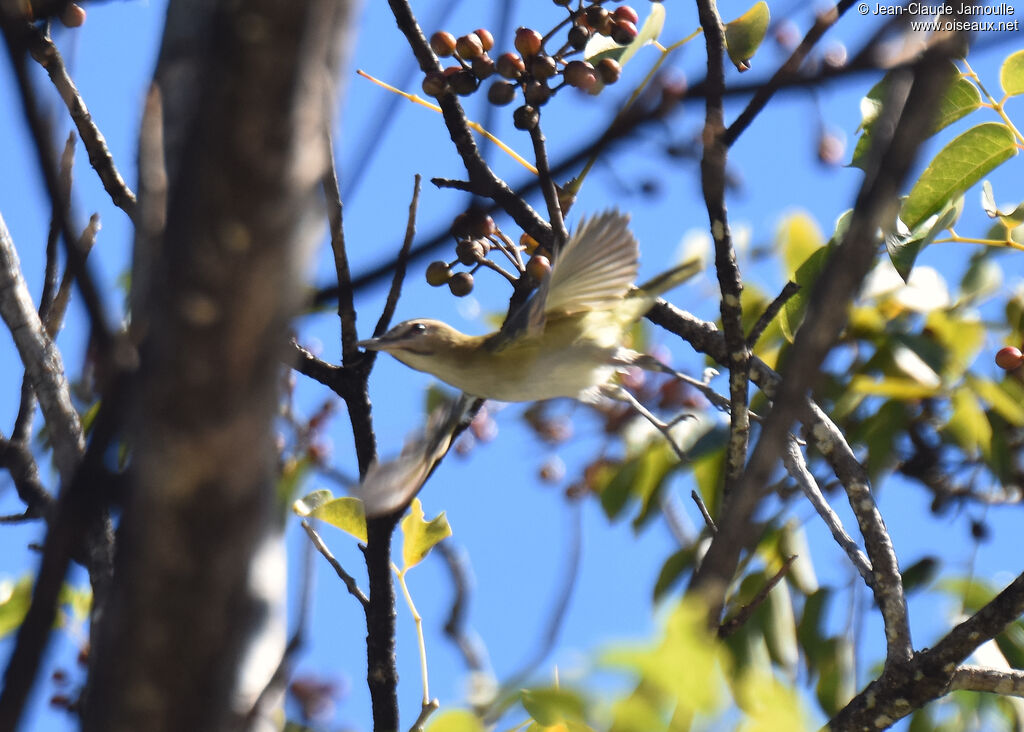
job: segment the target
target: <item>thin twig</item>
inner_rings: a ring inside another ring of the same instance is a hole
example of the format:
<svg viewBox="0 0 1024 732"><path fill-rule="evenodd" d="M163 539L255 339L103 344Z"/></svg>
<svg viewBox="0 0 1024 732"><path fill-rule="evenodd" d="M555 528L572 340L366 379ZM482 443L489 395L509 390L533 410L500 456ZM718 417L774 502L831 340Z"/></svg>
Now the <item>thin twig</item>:
<svg viewBox="0 0 1024 732"><path fill-rule="evenodd" d="M46 71L65 104L82 140L90 161L115 206L121 209L134 221L136 211L136 199L119 172L104 138L91 116L79 92L67 71L60 53L50 38L39 29L33 27L33 32L27 35L28 47L33 57Z"/></svg>
<svg viewBox="0 0 1024 732"><path fill-rule="evenodd" d="M418 717L410 728L410 732L423 732L426 723L430 716L439 708L440 704L437 699L433 699L423 703Z"/></svg>
<svg viewBox="0 0 1024 732"><path fill-rule="evenodd" d="M568 240L568 233L566 229L559 199L556 185L550 171L545 138L539 122L530 130L538 176L548 212L552 231L556 240L551 249L556 255L559 250Z"/></svg>
<svg viewBox="0 0 1024 732"><path fill-rule="evenodd" d="M483 672L487 670L486 652L477 636L467 629L467 620L471 583L470 571L468 565L468 559L464 551L455 548L449 540L438 543L437 549L449 570L454 591L448 617L444 626L444 632L450 638L461 653L469 669L476 672Z"/></svg>
<svg viewBox="0 0 1024 732"><path fill-rule="evenodd" d="M752 349L760 338L764 331L774 318L785 305L800 289L800 285L792 281L788 281L779 294L766 308L751 329L746 338L748 348Z"/></svg>
<svg viewBox="0 0 1024 732"><path fill-rule="evenodd" d="M332 250L335 264L337 308L340 321L342 354L342 363L347 364L359 354L355 344L358 339L353 291L344 234L343 213L343 203L340 197L338 180L336 170L333 139L328 135L329 166L322 179L322 185L326 199Z"/></svg>
<svg viewBox="0 0 1024 732"><path fill-rule="evenodd" d="M816 511L828 527L835 540L848 556L850 560L867 585L871 587L874 581L869 560L845 530L838 515L834 512L822 493L814 477L808 469L803 455L795 438L791 434L784 457L784 463L789 473L797 483Z"/></svg>
<svg viewBox="0 0 1024 732"><path fill-rule="evenodd" d="M718 629L718 638L727 638L744 625L768 596L770 592L786 574L792 562L796 559L798 555L793 555L786 558L781 567L772 578L770 578L749 603L745 605L731 618L722 623Z"/></svg>
<svg viewBox="0 0 1024 732"><path fill-rule="evenodd" d="M707 527L712 535L718 534L718 529L707 507L702 498L695 488L691 492L691 497L697 506L704 520Z"/></svg>
<svg viewBox="0 0 1024 732"><path fill-rule="evenodd" d="M51 136L33 90L26 65L26 58L31 40L36 31L30 23L3 22L3 32L16 79L26 121L32 137L38 162L53 208L58 214L69 265L80 290L94 338L104 359L113 355L114 333L107 318L104 304L86 259L86 254L80 247L72 222L74 218L69 197L63 195L60 187L58 165L55 154L50 144Z"/></svg>
<svg viewBox="0 0 1024 732"><path fill-rule="evenodd" d="M384 308L374 330L374 337L379 336L388 330L392 318L397 307L407 266L409 251L416 234L416 217L421 187L421 175L415 174L413 194L410 204L404 241L397 258L397 263L391 285Z"/></svg>
<svg viewBox="0 0 1024 732"><path fill-rule="evenodd" d="M325 558L345 585L349 593L365 608L369 606L369 600L359 587L354 577L347 573L325 544L317 531L304 519L301 524L315 547Z"/></svg>

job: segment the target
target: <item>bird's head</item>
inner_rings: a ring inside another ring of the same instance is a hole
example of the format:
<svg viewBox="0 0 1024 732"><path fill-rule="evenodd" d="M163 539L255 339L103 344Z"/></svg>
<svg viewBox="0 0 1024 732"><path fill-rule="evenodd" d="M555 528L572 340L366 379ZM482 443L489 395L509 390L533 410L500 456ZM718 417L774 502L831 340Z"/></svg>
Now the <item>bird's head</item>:
<svg viewBox="0 0 1024 732"><path fill-rule="evenodd" d="M453 351L457 351L469 337L440 321L429 319L416 319L403 322L395 326L381 336L357 342L357 345L368 350L383 351L407 363L424 361L424 359L443 358Z"/></svg>

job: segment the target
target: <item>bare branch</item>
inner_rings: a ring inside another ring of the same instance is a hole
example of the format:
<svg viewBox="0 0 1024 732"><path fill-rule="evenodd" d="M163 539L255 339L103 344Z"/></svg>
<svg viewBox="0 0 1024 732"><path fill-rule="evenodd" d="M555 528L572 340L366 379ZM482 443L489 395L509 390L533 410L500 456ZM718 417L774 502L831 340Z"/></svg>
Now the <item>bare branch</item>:
<svg viewBox="0 0 1024 732"><path fill-rule="evenodd" d="M800 290L800 286L789 280L773 301L769 304L748 333L746 339L748 347L752 349L760 338L764 331L774 318L790 299Z"/></svg>
<svg viewBox="0 0 1024 732"><path fill-rule="evenodd" d="M29 49L33 57L46 71L64 103L79 133L92 165L115 206L123 210L133 221L136 213L136 199L118 170L104 138L91 116L79 92L67 71L60 53L52 40L39 29L33 27L33 32L27 35Z"/></svg>
<svg viewBox="0 0 1024 732"><path fill-rule="evenodd" d="M389 327L400 297L408 259L408 254L414 240L416 231L416 217L421 187L421 176L416 173L412 198L410 203L405 237L400 251L397 258L397 263L385 306L374 330L374 336L378 336L386 332Z"/></svg>
<svg viewBox="0 0 1024 732"><path fill-rule="evenodd" d="M723 622L718 629L718 638L728 638L745 624L766 599L771 591L786 574L790 566L797 556L793 555L786 558L779 570L767 581L750 602L741 607L735 616Z"/></svg>
<svg viewBox="0 0 1024 732"><path fill-rule="evenodd" d="M354 577L347 573L323 541L319 534L307 521L303 519L302 525L313 545L325 558L345 585L350 594L358 600L365 610L369 604L369 600L359 587Z"/></svg>
<svg viewBox="0 0 1024 732"><path fill-rule="evenodd" d="M729 228L725 198L725 187L728 147L724 141L724 85L725 30L714 0L697 0L698 16L703 29L707 47L707 95L701 166L701 183L715 249L715 266L721 294L720 309L729 356L730 426L726 457L724 500L728 501L742 475L746 461L750 429L748 409L750 352L743 332L741 296L743 287Z"/></svg>
<svg viewBox="0 0 1024 732"><path fill-rule="evenodd" d="M72 403L60 353L48 335L35 307L20 268L20 264L14 244L2 216L0 216L0 313L12 336L49 428L54 451L54 459L61 478L66 484L71 482L84 450L84 442L78 414Z"/></svg>
<svg viewBox="0 0 1024 732"><path fill-rule="evenodd" d="M784 459L786 468L829 529L839 546L846 552L852 563L870 588L873 584L873 577L870 563L865 555L845 530L838 515L834 512L822 493L814 477L808 469L802 453L794 436L790 435Z"/></svg>
<svg viewBox="0 0 1024 732"><path fill-rule="evenodd" d="M949 687L950 691L963 690L994 693L1005 696L1024 697L1024 671L1018 670L998 669L974 665L962 665L954 673Z"/></svg>

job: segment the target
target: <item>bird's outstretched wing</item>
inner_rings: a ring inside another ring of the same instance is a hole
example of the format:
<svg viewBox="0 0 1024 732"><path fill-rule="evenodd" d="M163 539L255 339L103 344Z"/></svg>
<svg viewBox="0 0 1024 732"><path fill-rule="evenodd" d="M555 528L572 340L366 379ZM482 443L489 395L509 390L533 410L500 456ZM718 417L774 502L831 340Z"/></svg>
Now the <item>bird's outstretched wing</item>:
<svg viewBox="0 0 1024 732"><path fill-rule="evenodd" d="M498 351L513 338L540 334L549 315L566 315L586 311L612 308L627 295L637 276L639 259L638 242L628 229L629 217L612 209L588 220L583 220L559 254L548 277L533 296L518 312L514 313L500 335L488 346Z"/></svg>

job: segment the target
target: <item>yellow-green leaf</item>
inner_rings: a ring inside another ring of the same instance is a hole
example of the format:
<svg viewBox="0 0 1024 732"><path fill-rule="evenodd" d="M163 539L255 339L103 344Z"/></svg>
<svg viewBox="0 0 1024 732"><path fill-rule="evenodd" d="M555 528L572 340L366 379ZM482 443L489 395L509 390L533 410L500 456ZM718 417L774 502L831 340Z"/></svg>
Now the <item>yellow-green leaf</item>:
<svg viewBox="0 0 1024 732"><path fill-rule="evenodd" d="M914 400L936 396L940 393L941 389L935 386L924 385L913 379L902 377L887 377L876 380L867 375L859 374L851 379L849 389L855 392L867 395L884 397L903 400Z"/></svg>
<svg viewBox="0 0 1024 732"><path fill-rule="evenodd" d="M964 450L973 455L980 453L987 457L991 449L992 427L975 394L968 387L961 387L955 390L951 398L952 413L945 429Z"/></svg>
<svg viewBox="0 0 1024 732"><path fill-rule="evenodd" d="M561 688L542 688L538 689L522 689L520 696L522 705L534 720L545 726L549 726L569 720L580 720L584 718L586 706L582 698L574 692Z"/></svg>
<svg viewBox="0 0 1024 732"><path fill-rule="evenodd" d="M1024 50L1018 50L1005 59L1000 71L1000 82L1005 94L1009 96L1024 94Z"/></svg>
<svg viewBox="0 0 1024 732"><path fill-rule="evenodd" d="M743 71L750 67L749 62L756 52L764 38L770 21L770 12L766 2L761 1L752 6L747 12L726 24L725 31L727 49L730 59L736 66L738 70Z"/></svg>
<svg viewBox="0 0 1024 732"><path fill-rule="evenodd" d="M409 514L401 521L401 528L403 535L403 570L407 570L419 563L437 543L451 535L451 529L444 512L428 522L424 520L424 513L419 499L414 499L410 507Z"/></svg>
<svg viewBox="0 0 1024 732"><path fill-rule="evenodd" d="M0 581L0 637L6 636L20 626L31 602L33 583L32 577L26 576L16 582L8 580Z"/></svg>
<svg viewBox="0 0 1024 732"><path fill-rule="evenodd" d="M427 732L484 732L484 727L479 718L470 711L458 709L444 712L434 718L427 728Z"/></svg>
<svg viewBox="0 0 1024 732"><path fill-rule="evenodd" d="M1024 425L1024 405L1008 393L1001 385L987 379L968 374L967 382L979 397L988 404L990 408L1008 422L1019 427Z"/></svg>
<svg viewBox="0 0 1024 732"><path fill-rule="evenodd" d="M347 496L333 499L331 492L327 490L317 490L298 500L293 505L293 510L300 516L319 519L351 535L362 543L366 543L367 539L365 513L362 501L357 498Z"/></svg>
<svg viewBox="0 0 1024 732"><path fill-rule="evenodd" d="M903 205L900 217L909 229L913 230L927 218L941 209L950 201L977 182L996 167L1016 154L1015 140L1012 132L1004 124L989 122L973 127L954 139L938 153L915 184Z"/></svg>
<svg viewBox="0 0 1024 732"><path fill-rule="evenodd" d="M791 280L795 277L797 270L814 252L826 243L822 232L815 219L805 211L797 211L785 217L779 226L776 238L776 246L781 252L785 268L785 276Z"/></svg>

